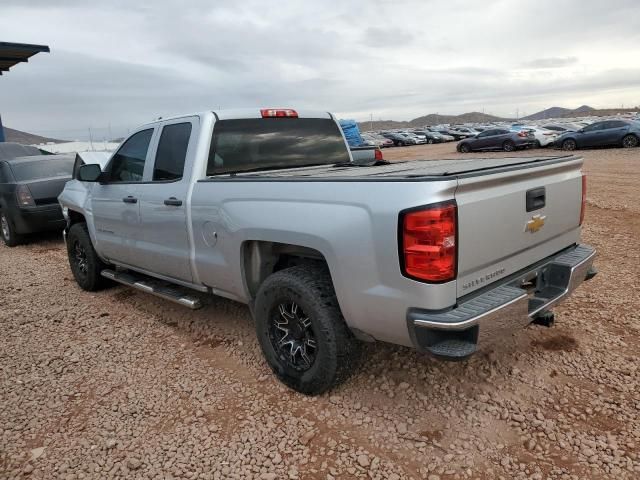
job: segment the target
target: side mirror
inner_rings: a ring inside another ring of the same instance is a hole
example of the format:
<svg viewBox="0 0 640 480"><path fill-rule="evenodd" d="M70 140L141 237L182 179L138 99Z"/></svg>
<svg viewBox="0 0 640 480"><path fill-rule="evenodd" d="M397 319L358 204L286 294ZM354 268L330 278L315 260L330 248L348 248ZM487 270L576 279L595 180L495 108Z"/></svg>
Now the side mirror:
<svg viewBox="0 0 640 480"><path fill-rule="evenodd" d="M97 182L101 176L102 172L100 165L96 164L87 164L80 167L78 171L78 175L77 179L81 181L88 182Z"/></svg>

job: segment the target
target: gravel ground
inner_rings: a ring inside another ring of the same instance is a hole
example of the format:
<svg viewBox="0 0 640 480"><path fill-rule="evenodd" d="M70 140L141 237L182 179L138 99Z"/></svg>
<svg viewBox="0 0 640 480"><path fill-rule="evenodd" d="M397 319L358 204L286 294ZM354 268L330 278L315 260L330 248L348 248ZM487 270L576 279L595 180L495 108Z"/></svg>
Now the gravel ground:
<svg viewBox="0 0 640 480"><path fill-rule="evenodd" d="M247 308L221 298L206 298L206 308L194 312L121 286L95 294L80 291L72 279L61 240L53 235L14 249L0 248L0 478L188 478L325 479L358 477L377 479L640 479L640 378L638 366L640 292L640 149L584 152L590 180L584 240L598 247L600 274L557 309L555 328L530 326L514 339L462 363L443 363L401 347L379 344L368 346L363 366L350 382L326 395L310 399L286 389L274 379L262 359ZM385 150L386 158L458 158L452 144Z"/></svg>

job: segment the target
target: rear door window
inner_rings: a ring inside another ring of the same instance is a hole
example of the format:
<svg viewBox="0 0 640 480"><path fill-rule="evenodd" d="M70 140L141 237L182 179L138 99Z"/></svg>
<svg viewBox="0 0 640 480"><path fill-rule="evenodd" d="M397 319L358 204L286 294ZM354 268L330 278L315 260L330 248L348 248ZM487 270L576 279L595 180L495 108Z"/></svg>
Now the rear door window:
<svg viewBox="0 0 640 480"><path fill-rule="evenodd" d="M281 168L350 162L349 152L336 122L331 119L311 118L259 118L248 119L223 120L216 122L208 162L207 175L263 169Z"/></svg>
<svg viewBox="0 0 640 480"><path fill-rule="evenodd" d="M109 168L109 182L138 182L142 181L145 163L149 146L153 133L153 128L138 132L129 138L120 148L111 160Z"/></svg>
<svg viewBox="0 0 640 480"><path fill-rule="evenodd" d="M607 125L605 128L609 129L616 128L626 127L627 125L625 122L617 120L612 120L614 121L609 121L608 120Z"/></svg>
<svg viewBox="0 0 640 480"><path fill-rule="evenodd" d="M175 181L181 179L184 173L184 168L192 127L190 121L185 123L171 124L163 127L158 146L154 165L153 176L153 181Z"/></svg>
<svg viewBox="0 0 640 480"><path fill-rule="evenodd" d="M607 122L598 122L584 127L583 131L588 132L592 132L602 130L608 127L605 126Z"/></svg>

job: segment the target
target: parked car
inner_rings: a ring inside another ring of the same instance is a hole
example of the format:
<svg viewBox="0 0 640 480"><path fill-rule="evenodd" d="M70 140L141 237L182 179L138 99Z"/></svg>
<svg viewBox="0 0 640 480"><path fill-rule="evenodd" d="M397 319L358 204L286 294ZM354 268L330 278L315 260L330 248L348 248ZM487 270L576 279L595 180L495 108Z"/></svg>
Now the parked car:
<svg viewBox="0 0 640 480"><path fill-rule="evenodd" d="M383 132L381 135L393 141L394 146L402 146L413 145L417 144L417 140L409 138L399 133L391 132Z"/></svg>
<svg viewBox="0 0 640 480"><path fill-rule="evenodd" d="M637 122L626 120L607 120L593 123L575 132L567 132L558 137L555 142L556 147L571 151L582 148L610 146L619 146L627 148L637 147L640 143L640 126Z"/></svg>
<svg viewBox="0 0 640 480"><path fill-rule="evenodd" d="M465 153L474 151L489 150L497 150L512 151L533 146L535 142L535 138L532 132L522 131L514 132L507 129L490 129L482 132L472 138L468 138L459 142L456 149L460 152Z"/></svg>
<svg viewBox="0 0 640 480"><path fill-rule="evenodd" d="M417 130L413 132L413 133L424 136L425 137L428 144L441 143L442 143L446 140L444 138L441 134L433 132L426 130Z"/></svg>
<svg viewBox="0 0 640 480"><path fill-rule="evenodd" d="M566 124L548 124L541 127L549 130L557 132L562 133L569 131L577 131L579 128L572 125Z"/></svg>
<svg viewBox="0 0 640 480"><path fill-rule="evenodd" d="M455 137L451 135L447 134L445 130L441 130L429 129L428 131L441 136L444 141L444 142L448 142L455 141Z"/></svg>
<svg viewBox="0 0 640 480"><path fill-rule="evenodd" d="M459 132L453 129L437 129L436 131L441 134L449 136L453 138L453 140L458 141L462 139L468 138L469 136L467 133Z"/></svg>
<svg viewBox="0 0 640 480"><path fill-rule="evenodd" d="M66 182L71 179L75 157L67 155L37 155L0 160L0 235L5 244L10 247L16 246L23 241L24 235L38 232L64 229L65 222L57 197L62 191Z"/></svg>
<svg viewBox="0 0 640 480"><path fill-rule="evenodd" d="M514 129L512 127L512 131L527 131L533 133L534 137L535 137L534 146L538 148L542 147L546 147L554 144L555 140L558 136L558 132L556 132L539 127L533 126L525 126L520 128Z"/></svg>
<svg viewBox="0 0 640 480"><path fill-rule="evenodd" d="M492 343L500 342L531 322L550 318L548 310L596 273L591 269L596 250L579 242L585 202L582 159L572 156L503 159L477 159L464 162L413 161L400 165L349 166L351 155L334 117L324 112L267 109L219 111L162 119L135 129L103 169L98 165L82 165L78 179L92 186L84 191L65 189L59 197L67 218L66 243L71 271L81 289L92 291L101 287L106 278L195 309L202 304L189 290L218 295L249 304L260 348L275 375L289 387L306 394L320 394L347 378L361 352L359 341L380 341L409 346L447 360L461 360Z"/></svg>
<svg viewBox="0 0 640 480"><path fill-rule="evenodd" d="M401 132L401 135L414 140L416 144L426 144L427 142L426 136L421 135L417 135L413 133L409 132Z"/></svg>
<svg viewBox="0 0 640 480"><path fill-rule="evenodd" d="M389 147L394 146L393 141L389 139L376 134L370 133L362 133L362 137L374 143L377 147L381 148L385 148Z"/></svg>
<svg viewBox="0 0 640 480"><path fill-rule="evenodd" d="M464 127L456 127L455 129L459 132L463 133L468 134L469 137L477 135L480 131L470 127L466 127L462 126Z"/></svg>

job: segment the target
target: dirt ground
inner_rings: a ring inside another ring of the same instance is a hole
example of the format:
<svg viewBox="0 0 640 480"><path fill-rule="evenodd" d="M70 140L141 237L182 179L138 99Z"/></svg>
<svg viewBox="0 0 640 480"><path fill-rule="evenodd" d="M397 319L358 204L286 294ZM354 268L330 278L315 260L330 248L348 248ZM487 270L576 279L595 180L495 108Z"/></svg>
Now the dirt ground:
<svg viewBox="0 0 640 480"><path fill-rule="evenodd" d="M219 298L206 298L206 307L195 312L122 286L93 294L80 291L71 277L62 240L55 234L13 249L0 246L0 478L151 478L326 479L359 477L377 479L640 479L640 294L640 149L583 151L589 176L588 203L583 239L597 248L600 274L556 310L556 327L529 326L513 341L461 363L443 363L405 348L382 344L368 345L362 367L349 382L326 395L311 399L286 389L271 375L262 358L247 307ZM385 150L386 159L459 158L452 143ZM554 153L542 150L517 153L523 155Z"/></svg>

